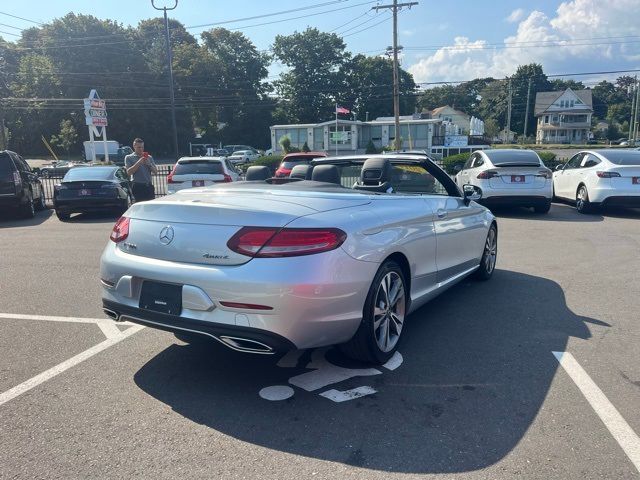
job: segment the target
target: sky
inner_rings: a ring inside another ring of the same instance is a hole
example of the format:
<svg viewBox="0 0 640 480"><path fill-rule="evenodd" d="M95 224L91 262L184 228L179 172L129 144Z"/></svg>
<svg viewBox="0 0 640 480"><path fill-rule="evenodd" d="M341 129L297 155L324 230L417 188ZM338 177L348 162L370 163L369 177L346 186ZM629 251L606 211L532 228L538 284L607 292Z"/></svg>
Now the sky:
<svg viewBox="0 0 640 480"><path fill-rule="evenodd" d="M590 73L619 70L640 70L640 29L637 24L640 0L591 0L551 1L494 0L490 1L452 0L444 1L418 0L418 5L402 9L398 17L399 45L403 45L402 66L413 74L415 81L427 88L440 82L452 83L488 76L500 78L513 74L518 64L541 63L546 74L588 73L589 75L566 77L582 81L589 86L602 79L614 80L622 73L602 74ZM375 5L387 5L392 1L342 0L282 0L275 2L252 0L225 2L217 0L178 0L178 6L168 14L184 24L196 37L204 30L218 26L242 31L261 50L269 49L276 35L285 35L311 27L340 34L352 54L381 55L392 42L392 22L389 10L374 10ZM15 40L21 29L47 22L70 12L88 14L134 26L141 20L162 15L152 8L151 0L104 0L100 3L81 0L27 0L0 4L0 35L7 40ZM275 63L270 69L270 76L276 76L284 67ZM157 7L174 5L174 0L154 0Z"/></svg>

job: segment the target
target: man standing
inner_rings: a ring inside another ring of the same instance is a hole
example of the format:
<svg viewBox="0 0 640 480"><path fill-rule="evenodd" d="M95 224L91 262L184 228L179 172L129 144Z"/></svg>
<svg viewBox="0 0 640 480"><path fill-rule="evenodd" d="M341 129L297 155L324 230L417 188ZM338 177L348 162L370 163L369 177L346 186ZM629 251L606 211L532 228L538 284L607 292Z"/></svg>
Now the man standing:
<svg viewBox="0 0 640 480"><path fill-rule="evenodd" d="M130 154L125 157L125 168L132 181L132 192L136 202L155 199L155 192L152 181L152 174L157 173L157 168L151 156L146 152L144 152L144 141L137 137L133 142L134 153Z"/></svg>

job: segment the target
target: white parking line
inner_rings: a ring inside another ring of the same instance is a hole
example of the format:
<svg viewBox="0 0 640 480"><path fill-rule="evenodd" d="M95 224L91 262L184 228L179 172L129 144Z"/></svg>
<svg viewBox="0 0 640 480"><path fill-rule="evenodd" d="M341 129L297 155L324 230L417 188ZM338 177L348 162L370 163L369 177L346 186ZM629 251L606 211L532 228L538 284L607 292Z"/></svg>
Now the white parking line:
<svg viewBox="0 0 640 480"><path fill-rule="evenodd" d="M106 318L95 318L75 317L53 316L36 315L26 314L0 313L0 319L32 320L56 322L81 323L89 323L98 324L101 322L105 322L114 324L114 321ZM118 322L119 325L129 326L134 325L133 323L124 321L126 322Z"/></svg>
<svg viewBox="0 0 640 480"><path fill-rule="evenodd" d="M574 382L615 439L629 458L638 471L640 472L640 438L631 428L615 407L569 352L552 352L558 361Z"/></svg>
<svg viewBox="0 0 640 480"><path fill-rule="evenodd" d="M65 371L125 339L143 329L144 327L136 325L127 329L123 332L119 332L117 336L108 337L106 340L88 349L34 377L0 394L0 406Z"/></svg>

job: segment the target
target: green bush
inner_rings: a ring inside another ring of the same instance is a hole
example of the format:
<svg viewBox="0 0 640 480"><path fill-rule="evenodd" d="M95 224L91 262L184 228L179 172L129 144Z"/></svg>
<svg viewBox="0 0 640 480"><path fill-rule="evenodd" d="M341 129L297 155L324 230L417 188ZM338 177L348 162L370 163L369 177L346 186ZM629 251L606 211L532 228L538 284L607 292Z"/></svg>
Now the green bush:
<svg viewBox="0 0 640 480"><path fill-rule="evenodd" d="M462 167L470 157L470 152L464 152L459 154L446 157L443 160L443 166L446 172L451 175L455 175L459 170L455 170L455 166L459 165L461 169Z"/></svg>
<svg viewBox="0 0 640 480"><path fill-rule="evenodd" d="M262 156L260 157L246 167L256 165L263 166L267 166L270 168L272 175L273 175L279 166L283 158L283 155L271 155L267 156Z"/></svg>
<svg viewBox="0 0 640 480"><path fill-rule="evenodd" d="M555 157L557 157L555 153L548 151L539 151L538 154L547 168L554 170L558 164L564 164L564 161Z"/></svg>
<svg viewBox="0 0 640 480"><path fill-rule="evenodd" d="M369 140L368 144L367 144L365 153L368 154L375 154L379 153L378 149L377 149L372 141L373 140Z"/></svg>
<svg viewBox="0 0 640 480"><path fill-rule="evenodd" d="M306 141L305 141L302 148L302 152L310 152L310 149Z"/></svg>

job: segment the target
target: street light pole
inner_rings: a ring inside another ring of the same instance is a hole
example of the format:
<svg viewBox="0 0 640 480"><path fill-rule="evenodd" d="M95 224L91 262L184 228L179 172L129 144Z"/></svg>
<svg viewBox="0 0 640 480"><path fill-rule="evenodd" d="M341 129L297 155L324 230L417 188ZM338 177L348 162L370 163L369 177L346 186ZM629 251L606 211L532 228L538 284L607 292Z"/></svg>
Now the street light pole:
<svg viewBox="0 0 640 480"><path fill-rule="evenodd" d="M174 0L174 6L170 8L165 7L159 8L155 6L155 0L151 0L153 8L157 10L163 10L164 14L165 35L167 59L169 71L169 84L171 108L172 129L173 133L174 152L177 161L179 156L178 149L177 126L176 121L175 108L174 85L172 63L172 54L170 40L168 19L167 14L167 10L174 10L178 4L178 0Z"/></svg>

